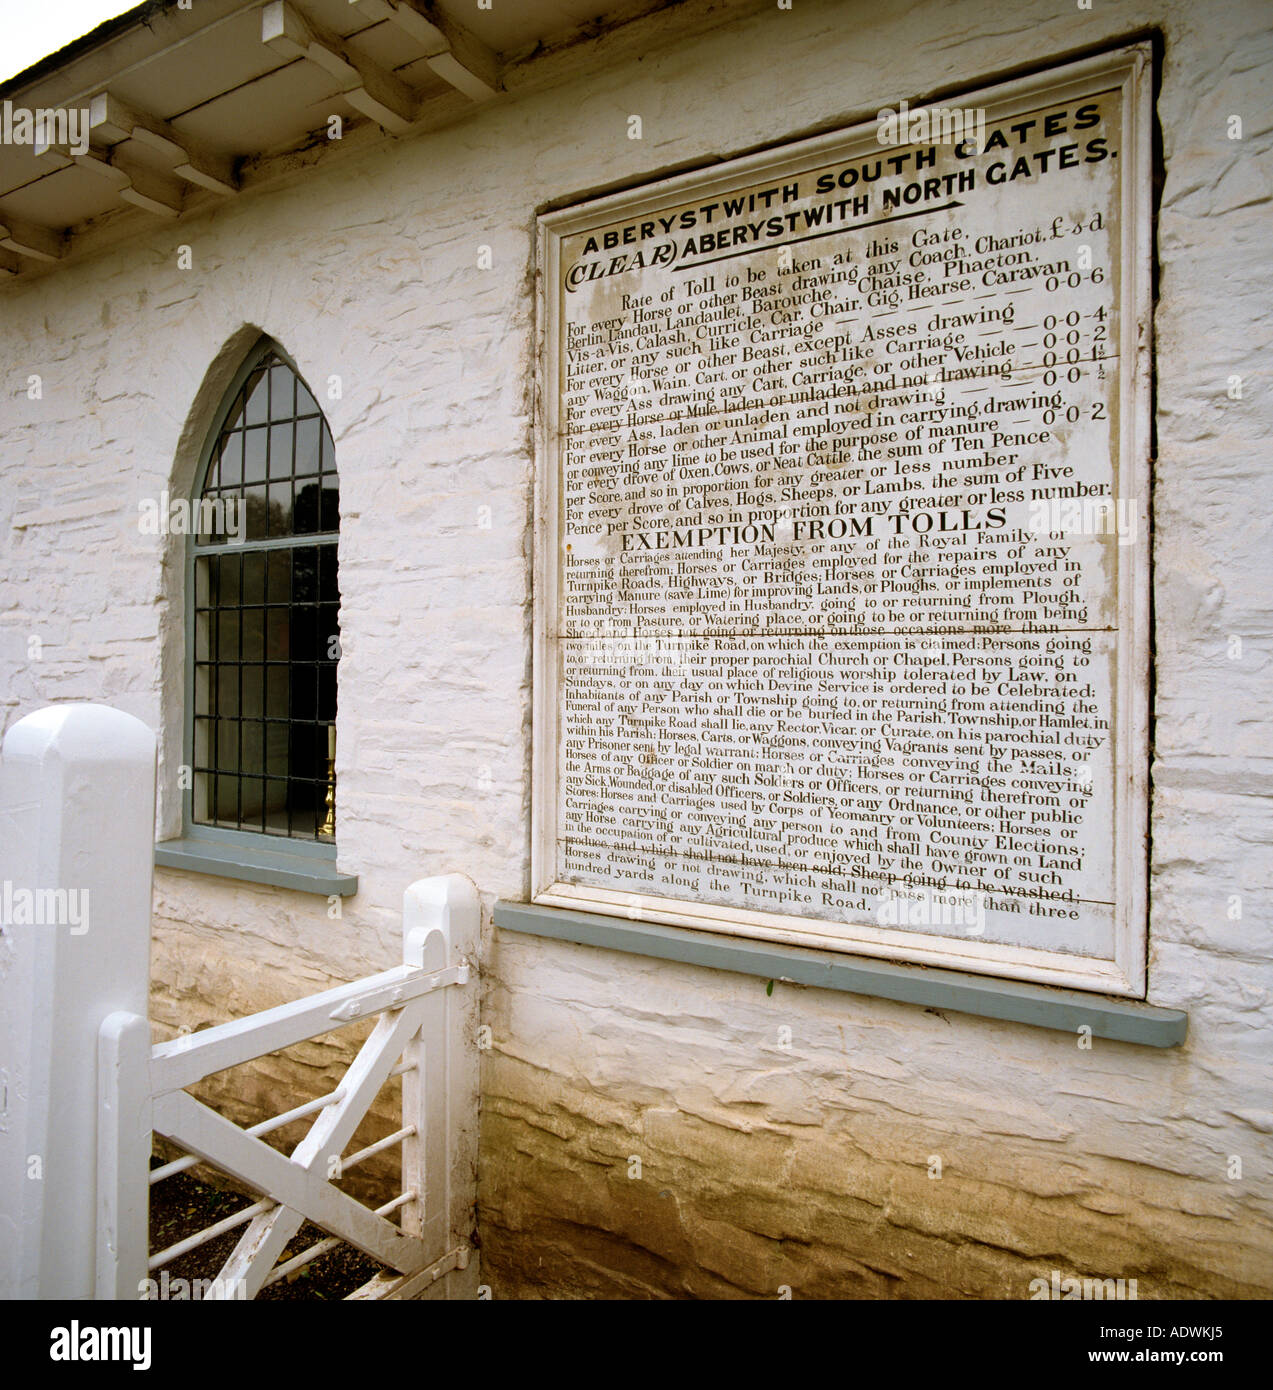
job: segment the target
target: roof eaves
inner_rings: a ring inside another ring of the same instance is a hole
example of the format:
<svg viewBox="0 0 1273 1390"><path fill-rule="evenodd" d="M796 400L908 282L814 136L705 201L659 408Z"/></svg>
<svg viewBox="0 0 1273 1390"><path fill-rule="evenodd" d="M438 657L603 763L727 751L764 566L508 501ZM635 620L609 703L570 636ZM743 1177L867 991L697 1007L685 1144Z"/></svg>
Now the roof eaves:
<svg viewBox="0 0 1273 1390"><path fill-rule="evenodd" d="M64 67L76 59L132 28L148 24L153 18L177 5L178 0L144 0L131 9L100 24L92 30L13 76L0 83L0 97L8 96L27 87Z"/></svg>

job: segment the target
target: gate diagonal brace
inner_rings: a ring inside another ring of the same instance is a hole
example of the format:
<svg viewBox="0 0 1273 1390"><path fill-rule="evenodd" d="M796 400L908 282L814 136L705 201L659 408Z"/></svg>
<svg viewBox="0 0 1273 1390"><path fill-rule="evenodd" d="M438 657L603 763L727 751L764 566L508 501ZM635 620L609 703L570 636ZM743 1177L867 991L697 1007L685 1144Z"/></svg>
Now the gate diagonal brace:
<svg viewBox="0 0 1273 1390"><path fill-rule="evenodd" d="M156 1103L155 1130L280 1203L279 1207L254 1219L222 1273L258 1287L303 1216L403 1273L412 1273L424 1263L423 1244L418 1237L382 1219L325 1180L324 1169L330 1156L342 1152L397 1060L420 1025L423 1003L384 1015L350 1067L340 1087L341 1100L320 1114L289 1159L182 1091L170 1093Z"/></svg>
<svg viewBox="0 0 1273 1390"><path fill-rule="evenodd" d="M326 1181L315 1182L314 1176L288 1157L255 1138L182 1091L163 1097L156 1105L155 1130L275 1201L401 1273L413 1273L426 1263L423 1242L373 1212Z"/></svg>

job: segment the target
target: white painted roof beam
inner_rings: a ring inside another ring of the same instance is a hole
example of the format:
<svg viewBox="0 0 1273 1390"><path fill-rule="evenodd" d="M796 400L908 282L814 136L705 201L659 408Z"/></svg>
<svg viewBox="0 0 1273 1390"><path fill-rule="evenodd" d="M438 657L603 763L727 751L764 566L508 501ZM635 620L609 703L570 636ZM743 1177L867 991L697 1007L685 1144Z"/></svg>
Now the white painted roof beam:
<svg viewBox="0 0 1273 1390"><path fill-rule="evenodd" d="M369 20L390 21L415 40L424 50L427 63L437 76L476 102L490 100L500 88L498 59L494 53L478 39L435 9L427 9L417 0L347 0L358 13Z"/></svg>
<svg viewBox="0 0 1273 1390"><path fill-rule="evenodd" d="M131 138L156 151L169 162L176 175L198 186L220 194L230 195L239 191L231 160L208 151L180 134L167 121L134 109L104 90L90 100L90 139L93 144L111 147Z"/></svg>
<svg viewBox="0 0 1273 1390"><path fill-rule="evenodd" d="M303 58L321 68L338 82L341 96L352 106L394 134L404 133L415 120L420 101L406 84L368 59L354 54L342 40L301 15L288 0L272 0L262 11L262 41L276 53L287 58Z"/></svg>
<svg viewBox="0 0 1273 1390"><path fill-rule="evenodd" d="M65 255L67 248L67 238L64 233L0 213L0 247L30 258L47 262L55 262Z"/></svg>
<svg viewBox="0 0 1273 1390"><path fill-rule="evenodd" d="M174 218L182 211L182 189L178 183L123 157L117 149L109 155L92 147L84 154L77 154L67 145L43 145L37 142L35 146L35 156L43 162L60 162L59 168L72 163L99 175L114 186L120 200L160 216Z"/></svg>

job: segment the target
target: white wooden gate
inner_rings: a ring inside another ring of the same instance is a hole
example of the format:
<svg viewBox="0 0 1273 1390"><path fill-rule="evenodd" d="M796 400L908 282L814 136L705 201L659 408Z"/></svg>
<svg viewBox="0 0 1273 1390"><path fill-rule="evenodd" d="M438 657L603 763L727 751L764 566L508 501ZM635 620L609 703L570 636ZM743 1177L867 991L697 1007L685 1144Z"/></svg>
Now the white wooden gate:
<svg viewBox="0 0 1273 1390"><path fill-rule="evenodd" d="M389 1267L351 1298L414 1297L469 1261L469 1248L458 1233L451 1183L462 1098L454 1082L463 1021L454 996L471 972L460 947L475 948L480 910L475 886L458 874L417 881L404 894L402 965L371 977L159 1045L152 1045L147 1005L155 740L140 722L102 706L66 705L22 719L6 736L0 772L0 908L44 891L51 905L88 904L77 920L0 922L0 1296L137 1299L148 1286L148 1274L200 1245L243 1227L239 1242L205 1296L248 1298L344 1241ZM245 1130L191 1096L187 1088L220 1071L374 1016L379 1019L336 1089ZM261 1195L258 1202L163 1251L148 1251L148 1187L204 1160ZM403 1192L374 1212L335 1185L352 1167L400 1144ZM352 1154L344 1152L382 1085L401 1075L403 1119L398 1131ZM289 1156L263 1142L263 1135L312 1115L311 1128ZM306 1219L330 1235L281 1265L277 1260ZM149 1172L153 1131L175 1143L187 1155Z"/></svg>

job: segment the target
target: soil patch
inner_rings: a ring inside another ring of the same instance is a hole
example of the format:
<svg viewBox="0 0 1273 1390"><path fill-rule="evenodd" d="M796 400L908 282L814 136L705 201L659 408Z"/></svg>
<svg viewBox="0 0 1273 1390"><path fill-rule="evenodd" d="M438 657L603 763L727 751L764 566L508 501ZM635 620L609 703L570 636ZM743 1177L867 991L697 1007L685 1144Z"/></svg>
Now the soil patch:
<svg viewBox="0 0 1273 1390"><path fill-rule="evenodd" d="M168 1177L150 1189L150 1250L157 1253L260 1200L256 1195L213 1187L184 1172ZM264 1300L343 1299L384 1269L382 1265L344 1242L261 1291L257 1297ZM200 1296L206 1285L194 1286L194 1280L213 1281L243 1234L246 1223L150 1272L150 1278L159 1284L158 1297L176 1298ZM290 1259L329 1235L306 1221L286 1248L283 1259ZM159 1167L163 1160L156 1157L151 1167ZM162 1276L165 1269L168 1277L166 1287Z"/></svg>

